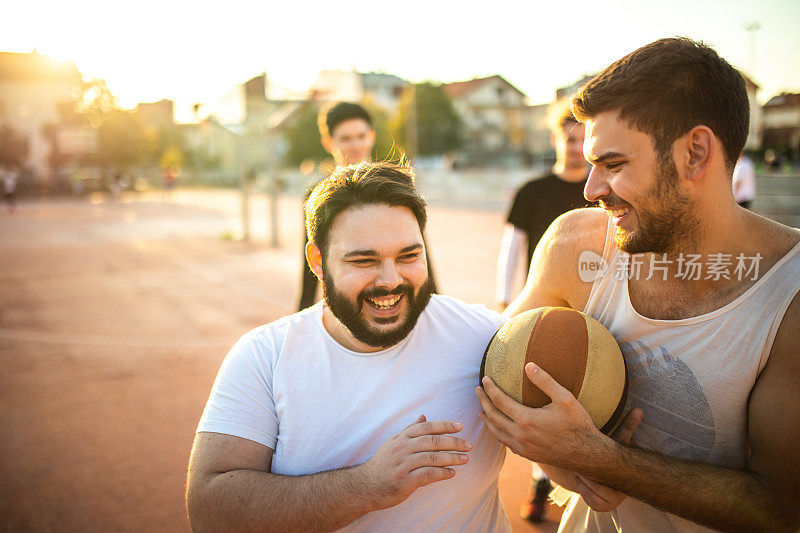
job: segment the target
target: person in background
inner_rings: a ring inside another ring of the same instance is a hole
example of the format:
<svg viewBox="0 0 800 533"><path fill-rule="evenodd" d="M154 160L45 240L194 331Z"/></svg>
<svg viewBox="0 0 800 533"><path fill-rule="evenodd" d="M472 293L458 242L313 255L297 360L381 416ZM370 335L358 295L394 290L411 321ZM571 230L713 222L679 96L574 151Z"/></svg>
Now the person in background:
<svg viewBox="0 0 800 533"><path fill-rule="evenodd" d="M548 120L551 133L551 142L556 154L556 161L550 173L525 183L517 192L508 215L498 259L496 286L496 302L501 311L517 296L511 293L520 258L524 256L526 267L530 266L531 258L538 242L553 220L569 210L587 205L583 192L588 170L588 166L583 156L584 125L579 123L572 115L567 98L553 103L548 112Z"/></svg>
<svg viewBox="0 0 800 533"><path fill-rule="evenodd" d="M8 213L14 213L16 206L16 192L18 177L18 173L16 169L12 168L8 169L4 174L2 168L0 168L0 175L3 175L4 199Z"/></svg>
<svg viewBox="0 0 800 533"><path fill-rule="evenodd" d="M741 206L750 209L756 192L755 177L755 169L752 160L743 153L739 157L735 166L732 179L733 192L735 201Z"/></svg>

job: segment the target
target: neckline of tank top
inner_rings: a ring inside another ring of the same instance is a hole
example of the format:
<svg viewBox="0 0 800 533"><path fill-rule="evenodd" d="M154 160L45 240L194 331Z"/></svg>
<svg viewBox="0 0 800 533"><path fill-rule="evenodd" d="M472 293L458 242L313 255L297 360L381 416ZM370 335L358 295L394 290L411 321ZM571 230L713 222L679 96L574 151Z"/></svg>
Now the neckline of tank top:
<svg viewBox="0 0 800 533"><path fill-rule="evenodd" d="M648 324L669 325L673 326L693 324L713 319L724 314L743 303L748 299L769 279L786 263L800 252L800 241L799 241L750 287L738 297L724 306L709 312L694 316L681 319L654 319L643 315L638 312L633 305L630 299L628 279L625 280L624 287L624 302L630 314L638 320ZM617 249L618 254L624 253Z"/></svg>
<svg viewBox="0 0 800 533"><path fill-rule="evenodd" d="M419 326L419 319L415 326L406 337L396 344L385 349L374 352L358 352L347 348L334 339L332 335L328 332L323 323L323 309L325 305L325 301L320 301L317 305L313 306L312 311L314 315L313 321L318 327L324 338L338 350L346 355L356 357L368 359L374 358L379 359L383 359L402 348L411 338L415 333ZM422 320L422 315L425 311L418 317Z"/></svg>

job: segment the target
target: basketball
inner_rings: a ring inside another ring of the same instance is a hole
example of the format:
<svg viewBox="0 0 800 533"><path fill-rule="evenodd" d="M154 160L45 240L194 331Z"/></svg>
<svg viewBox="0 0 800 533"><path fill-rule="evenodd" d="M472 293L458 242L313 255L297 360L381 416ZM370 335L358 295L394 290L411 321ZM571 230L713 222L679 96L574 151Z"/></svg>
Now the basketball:
<svg viewBox="0 0 800 533"><path fill-rule="evenodd" d="M544 407L551 400L526 377L523 367L530 362L535 363L575 396L592 418L597 428L606 434L612 433L621 421L627 393L627 375L625 363L620 349L612 334L596 320L578 311L562 307L543 307L524 312L511 319L496 332L485 351L480 373L481 378L485 375L491 378L500 389L517 401L529 407Z"/></svg>

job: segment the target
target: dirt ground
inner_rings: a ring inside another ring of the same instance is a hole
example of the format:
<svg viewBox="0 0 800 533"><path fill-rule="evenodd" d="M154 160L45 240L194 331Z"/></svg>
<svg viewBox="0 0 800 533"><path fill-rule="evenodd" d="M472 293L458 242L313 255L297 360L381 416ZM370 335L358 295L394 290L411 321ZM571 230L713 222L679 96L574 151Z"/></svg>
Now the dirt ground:
<svg viewBox="0 0 800 533"><path fill-rule="evenodd" d="M247 330L293 311L298 295L301 223L298 199L284 197L279 204L280 248L267 246L267 199L253 197L252 242L240 242L239 199L232 191L180 191L167 203L158 195L127 197L113 204L104 198L20 202L16 214L0 213L0 426L5 434L0 443L0 530L18 531L188 531L184 503L185 470L194 432L221 360L235 340ZM503 221L501 212L432 206L430 212L429 240L441 292L470 301L491 304L496 260ZM535 527L517 518L517 510L527 488L528 462L510 453L501 475L501 495L515 531L556 531L554 521Z"/></svg>

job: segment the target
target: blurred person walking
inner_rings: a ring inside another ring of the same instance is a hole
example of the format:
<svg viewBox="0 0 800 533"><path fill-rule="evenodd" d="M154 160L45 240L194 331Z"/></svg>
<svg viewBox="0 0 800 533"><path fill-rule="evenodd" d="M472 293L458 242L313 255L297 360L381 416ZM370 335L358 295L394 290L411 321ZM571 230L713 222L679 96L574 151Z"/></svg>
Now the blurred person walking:
<svg viewBox="0 0 800 533"><path fill-rule="evenodd" d="M11 168L3 174L4 197L4 201L8 212L14 214L16 207L16 192L18 177L18 170Z"/></svg>

